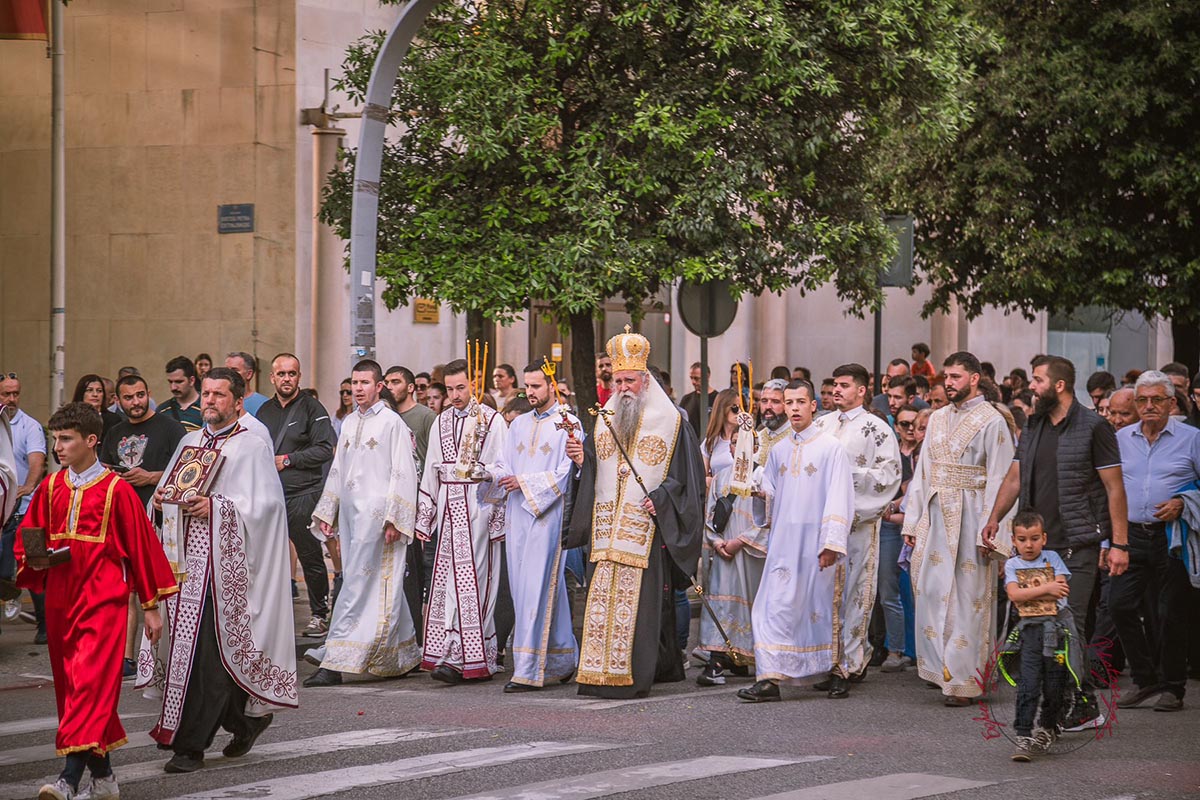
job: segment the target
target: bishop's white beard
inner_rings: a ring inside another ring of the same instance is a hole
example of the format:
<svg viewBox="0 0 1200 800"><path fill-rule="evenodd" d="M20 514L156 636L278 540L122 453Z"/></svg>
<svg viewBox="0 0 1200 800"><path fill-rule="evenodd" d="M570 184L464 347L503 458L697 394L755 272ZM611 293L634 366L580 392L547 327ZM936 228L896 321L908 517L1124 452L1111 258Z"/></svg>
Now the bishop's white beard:
<svg viewBox="0 0 1200 800"><path fill-rule="evenodd" d="M636 442L634 442L646 403L646 392L644 388L640 393L631 395L623 394L618 394L618 400L612 420L613 429L618 441L629 452Z"/></svg>

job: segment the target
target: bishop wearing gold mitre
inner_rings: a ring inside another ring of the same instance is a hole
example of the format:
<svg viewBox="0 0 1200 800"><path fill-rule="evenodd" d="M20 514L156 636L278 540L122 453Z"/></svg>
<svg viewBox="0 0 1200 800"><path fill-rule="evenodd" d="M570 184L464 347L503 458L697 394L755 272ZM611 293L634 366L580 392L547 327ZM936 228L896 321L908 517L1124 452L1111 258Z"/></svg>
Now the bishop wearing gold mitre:
<svg viewBox="0 0 1200 800"><path fill-rule="evenodd" d="M581 695L609 698L644 697L655 682L684 680L682 656L676 639L674 589L688 586L687 576L695 573L701 548L705 490L704 464L694 432L647 368L651 346L645 336L627 331L610 339L605 349L613 364L613 393L598 418L593 437L568 444L568 454L579 466L576 503L564 546L569 549L590 543L591 576L577 677Z"/></svg>

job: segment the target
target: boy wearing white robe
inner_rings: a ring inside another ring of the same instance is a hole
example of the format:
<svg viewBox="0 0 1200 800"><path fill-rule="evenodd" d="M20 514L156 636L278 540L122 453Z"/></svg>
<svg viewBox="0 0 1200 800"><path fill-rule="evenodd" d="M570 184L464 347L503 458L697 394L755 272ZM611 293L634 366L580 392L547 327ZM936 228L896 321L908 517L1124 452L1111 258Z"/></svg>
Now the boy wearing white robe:
<svg viewBox="0 0 1200 800"><path fill-rule="evenodd" d="M321 667L303 683L307 688L341 684L343 672L391 677L400 676L416 668L420 660L413 623L403 588L407 549L414 536L417 485L413 434L399 415L382 400L383 377L378 363L366 359L355 366L351 379L356 409L345 418L325 487L312 516L314 534L323 540L338 538L342 560L343 585L332 615L325 644L306 652L305 658Z"/></svg>
<svg viewBox="0 0 1200 800"><path fill-rule="evenodd" d="M564 576L565 564L562 549L563 518L576 467L564 450L569 438L583 435L578 419L556 404L554 389L538 365L529 365L524 374L525 395L534 409L515 418L508 429L505 455L495 476L494 491L506 502L505 537L510 588L515 615L511 649L513 675L503 691L513 693L536 690L549 681L568 681L576 669L578 656Z"/></svg>
<svg viewBox="0 0 1200 800"><path fill-rule="evenodd" d="M855 503L850 464L841 443L812 423L816 408L814 388L806 381L795 381L785 392L785 407L791 423L791 436L773 445L761 476L761 499L755 503L755 522L770 532L763 574L752 610L757 683L738 692L738 697L751 703L780 700L779 683L830 672L838 663L838 623L843 599L842 588L848 568L844 557ZM846 693L830 692L830 697L846 697Z"/></svg>
<svg viewBox="0 0 1200 800"><path fill-rule="evenodd" d="M898 441L888 423L871 413L865 404L870 374L860 364L845 364L833 370L833 390L834 412L818 418L814 424L840 441L849 455L855 490L855 511L847 545L847 565L841 618L837 621L841 648L831 678L813 686L822 691L849 691L846 682L859 682L864 676L873 651L867 635L877 589L879 530L883 510L895 496L902 479Z"/></svg>

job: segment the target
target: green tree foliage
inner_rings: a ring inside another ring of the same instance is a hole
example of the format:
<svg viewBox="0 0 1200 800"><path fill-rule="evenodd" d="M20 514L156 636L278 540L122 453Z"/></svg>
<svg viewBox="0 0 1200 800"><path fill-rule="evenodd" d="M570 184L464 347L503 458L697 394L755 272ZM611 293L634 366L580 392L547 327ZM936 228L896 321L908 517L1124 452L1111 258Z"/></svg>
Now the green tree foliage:
<svg viewBox="0 0 1200 800"><path fill-rule="evenodd" d="M592 320L607 297L622 297L634 312L662 286L677 279L730 278L739 292L810 290L833 280L841 296L862 308L877 301L876 276L894 250L871 179L887 130L901 124L919 141L946 140L966 124L966 109L961 100L971 58L988 42L979 29L942 0L825 0L802 3L778 0L490 0L484 4L446 2L434 12L401 69L392 107L396 136L385 153L381 198L378 271L392 308L415 296L435 297L503 323L527 312L531 297L547 301L557 320L572 330L574 372L582 400L590 403L593 343ZM382 33L364 38L349 51L340 87L361 101ZM345 237L349 232L353 153L334 177L321 213Z"/></svg>
<svg viewBox="0 0 1200 800"><path fill-rule="evenodd" d="M1037 2L977 0L978 19L1002 37L1002 47L981 57L968 99L975 112L972 124L950 144L929 150L928 142L900 144L887 178L894 201L915 211L921 272L934 286L928 310L946 307L953 298L973 317L990 303L1015 309L1065 311L1091 303L1200 322L1200 230L1196 225L1200 193L1200 5L1152 0Z"/></svg>

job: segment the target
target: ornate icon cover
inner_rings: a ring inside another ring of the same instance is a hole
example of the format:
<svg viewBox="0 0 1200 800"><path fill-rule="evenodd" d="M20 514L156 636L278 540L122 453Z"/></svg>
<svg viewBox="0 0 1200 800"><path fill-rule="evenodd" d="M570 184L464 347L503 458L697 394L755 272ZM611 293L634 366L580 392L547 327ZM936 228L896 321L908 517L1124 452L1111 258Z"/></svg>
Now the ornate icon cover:
<svg viewBox="0 0 1200 800"><path fill-rule="evenodd" d="M163 486L163 494L162 503L183 504L197 497L207 496L209 491L219 472L225 458L218 449L195 446L189 446L184 448Z"/></svg>

